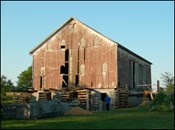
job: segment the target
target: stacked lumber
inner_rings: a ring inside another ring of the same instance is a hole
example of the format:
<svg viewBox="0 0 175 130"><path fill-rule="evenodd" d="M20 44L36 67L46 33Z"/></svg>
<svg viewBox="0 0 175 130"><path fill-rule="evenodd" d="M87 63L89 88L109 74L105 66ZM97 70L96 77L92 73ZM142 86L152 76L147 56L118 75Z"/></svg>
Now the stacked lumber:
<svg viewBox="0 0 175 130"><path fill-rule="evenodd" d="M80 107L84 108L85 109L89 110L90 109L89 105L90 107L90 91L85 89L81 89L79 90L78 91L78 99L80 103Z"/></svg>
<svg viewBox="0 0 175 130"><path fill-rule="evenodd" d="M69 91L67 90L62 90L61 95L61 101L63 102L67 102L69 99Z"/></svg>
<svg viewBox="0 0 175 130"><path fill-rule="evenodd" d="M120 88L119 88L117 89L116 90L116 108L127 108L128 106L128 90Z"/></svg>
<svg viewBox="0 0 175 130"><path fill-rule="evenodd" d="M37 94L39 94L38 99L39 100L46 100L47 96L46 98L46 95L44 91L42 91Z"/></svg>

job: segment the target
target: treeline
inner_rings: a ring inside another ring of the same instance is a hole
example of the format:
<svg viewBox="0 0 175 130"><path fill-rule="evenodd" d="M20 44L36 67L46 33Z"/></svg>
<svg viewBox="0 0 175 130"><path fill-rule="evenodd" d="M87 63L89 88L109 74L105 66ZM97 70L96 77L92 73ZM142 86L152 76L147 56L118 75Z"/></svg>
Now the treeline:
<svg viewBox="0 0 175 130"><path fill-rule="evenodd" d="M10 79L8 79L5 75L1 75L1 94L5 94L5 92L18 91L27 91L28 89L28 88L32 87L32 66L28 67L27 69L20 73L20 75L18 77L17 85L15 86Z"/></svg>

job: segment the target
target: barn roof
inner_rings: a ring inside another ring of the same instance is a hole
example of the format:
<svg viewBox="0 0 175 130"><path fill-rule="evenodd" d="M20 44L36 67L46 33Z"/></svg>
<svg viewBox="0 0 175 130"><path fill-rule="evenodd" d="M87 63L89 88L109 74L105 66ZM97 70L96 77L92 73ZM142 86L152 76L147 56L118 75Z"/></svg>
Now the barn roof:
<svg viewBox="0 0 175 130"><path fill-rule="evenodd" d="M69 19L62 24L59 28L54 31L40 43L29 52L29 54L32 54L39 48L44 44L53 36L63 28L70 22L73 20L75 20L79 22L85 26L89 28L99 34L103 37L118 45L118 47L126 51L142 60L150 64L152 64L151 62L138 55L130 50L123 46L117 42L112 40L109 38L105 36L99 32L90 27L82 22L73 17L70 17Z"/></svg>

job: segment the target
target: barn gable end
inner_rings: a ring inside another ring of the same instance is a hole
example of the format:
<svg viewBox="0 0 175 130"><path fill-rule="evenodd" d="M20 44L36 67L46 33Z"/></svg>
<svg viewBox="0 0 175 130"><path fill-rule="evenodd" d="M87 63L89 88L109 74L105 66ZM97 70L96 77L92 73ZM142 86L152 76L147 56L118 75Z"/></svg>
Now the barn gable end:
<svg viewBox="0 0 175 130"><path fill-rule="evenodd" d="M116 76L117 68L116 64L117 60L117 44L106 38L97 32L85 25L81 22L73 18L70 19L49 37L47 38L29 53L33 55L34 60L33 61L33 87L37 90L43 89L47 89L51 88L60 90L64 87L77 87L100 88L115 88L117 84L117 74Z"/></svg>

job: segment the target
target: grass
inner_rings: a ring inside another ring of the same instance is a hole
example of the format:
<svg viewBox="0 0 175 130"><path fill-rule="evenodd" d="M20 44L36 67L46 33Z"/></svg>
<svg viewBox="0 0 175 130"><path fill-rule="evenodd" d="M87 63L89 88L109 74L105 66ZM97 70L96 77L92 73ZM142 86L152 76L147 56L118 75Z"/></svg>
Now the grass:
<svg viewBox="0 0 175 130"><path fill-rule="evenodd" d="M108 111L102 112L97 112L91 115L66 116L48 119L28 120L1 120L1 128L6 129L83 129L134 129L174 129L174 112L151 112L145 109L119 109L106 112Z"/></svg>

